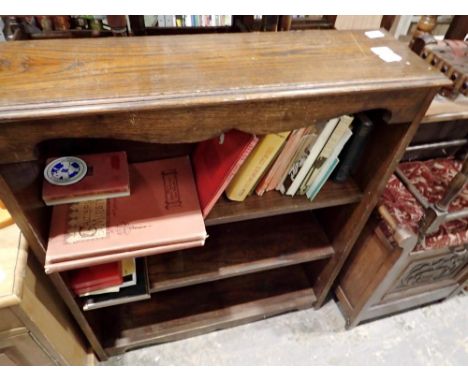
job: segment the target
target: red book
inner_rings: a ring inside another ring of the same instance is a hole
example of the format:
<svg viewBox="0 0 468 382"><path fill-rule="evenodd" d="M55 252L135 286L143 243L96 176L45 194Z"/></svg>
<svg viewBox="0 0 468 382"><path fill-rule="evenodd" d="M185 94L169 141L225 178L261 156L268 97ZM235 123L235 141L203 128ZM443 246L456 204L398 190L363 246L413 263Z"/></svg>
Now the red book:
<svg viewBox="0 0 468 382"><path fill-rule="evenodd" d="M236 130L231 130L221 136L205 141L199 143L196 148L192 159L200 203L204 219L208 215L212 208L252 150L258 141L256 136Z"/></svg>
<svg viewBox="0 0 468 382"><path fill-rule="evenodd" d="M85 161L87 166L87 172L84 178L78 182L70 185L55 185L50 183L44 179L43 184L42 196L46 205L52 205L65 204L90 200L103 199L130 195L128 166L126 152L121 152L116 152L84 155L80 155L79 158ZM50 158L48 163L54 159Z"/></svg>
<svg viewBox="0 0 468 382"><path fill-rule="evenodd" d="M202 245L207 236L197 196L189 157L176 158L133 164L129 165L132 194L127 197L90 201L53 207L46 259L46 273L60 270L71 269L119 260L126 257L135 257L141 253L158 253L167 252L180 245L191 247Z"/></svg>
<svg viewBox="0 0 468 382"><path fill-rule="evenodd" d="M119 285L122 284L123 280L121 272L121 261L115 262L77 269L69 272L69 284L73 291L78 295L95 291L101 289Z"/></svg>

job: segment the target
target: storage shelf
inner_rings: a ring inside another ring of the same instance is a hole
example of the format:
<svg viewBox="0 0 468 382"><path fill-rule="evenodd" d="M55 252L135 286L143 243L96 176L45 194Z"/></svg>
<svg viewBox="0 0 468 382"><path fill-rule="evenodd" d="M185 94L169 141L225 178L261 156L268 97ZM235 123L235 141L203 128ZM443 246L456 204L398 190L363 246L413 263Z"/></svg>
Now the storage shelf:
<svg viewBox="0 0 468 382"><path fill-rule="evenodd" d="M468 119L468 97L460 95L454 100L450 100L439 95L437 95L432 102L427 111L426 114L421 123L431 123L449 121L457 120Z"/></svg>
<svg viewBox="0 0 468 382"><path fill-rule="evenodd" d="M311 307L316 300L313 290L301 266L293 266L190 287L177 289L156 294L149 300L101 309L103 337L105 348L109 355L119 354L136 347L177 340L261 319L289 311Z"/></svg>
<svg viewBox="0 0 468 382"><path fill-rule="evenodd" d="M235 223L211 227L208 231L209 237L206 242L205 246L192 249L151 256L147 258L151 293L156 292L257 272L330 257L334 252L333 248L312 213L302 212L303 213Z"/></svg>
<svg viewBox="0 0 468 382"><path fill-rule="evenodd" d="M253 195L249 196L242 202L234 202L229 200L224 196L218 200L213 209L205 220L206 226L259 218L317 209L359 202L362 197L362 193L356 184L352 179L348 179L345 183L337 183L332 181L328 181L312 202L304 196L295 196L293 197L285 196L276 191L271 191L266 193L262 196Z"/></svg>

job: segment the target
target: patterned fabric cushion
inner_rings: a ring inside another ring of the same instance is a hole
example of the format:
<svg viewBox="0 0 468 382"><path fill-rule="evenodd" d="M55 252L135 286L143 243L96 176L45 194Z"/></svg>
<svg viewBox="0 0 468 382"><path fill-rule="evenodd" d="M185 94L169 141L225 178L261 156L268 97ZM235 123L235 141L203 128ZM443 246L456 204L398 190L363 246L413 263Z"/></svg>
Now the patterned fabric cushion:
<svg viewBox="0 0 468 382"><path fill-rule="evenodd" d="M413 162L401 163L399 167L421 194L427 198L429 202L434 203L440 200L444 195L448 185L457 172L461 170L462 164L450 158L444 158L420 162ZM404 226L416 234L418 230L418 226L424 212L422 207L398 178L392 175L381 197L380 203L384 205L399 224ZM468 218L445 222L436 233L426 236L417 246L414 250L434 249L460 245L468 242ZM468 186L456 198L449 207L449 211L455 211L468 207ZM392 236L390 227L382 220L379 225L381 229L390 240Z"/></svg>
<svg viewBox="0 0 468 382"><path fill-rule="evenodd" d="M441 158L432 160L413 162L408 162L399 164L399 168L423 196L431 203L435 203L441 200L445 193L450 182L462 168L462 163L451 158ZM449 211L457 211L468 207L468 187L465 188L459 195L449 206Z"/></svg>

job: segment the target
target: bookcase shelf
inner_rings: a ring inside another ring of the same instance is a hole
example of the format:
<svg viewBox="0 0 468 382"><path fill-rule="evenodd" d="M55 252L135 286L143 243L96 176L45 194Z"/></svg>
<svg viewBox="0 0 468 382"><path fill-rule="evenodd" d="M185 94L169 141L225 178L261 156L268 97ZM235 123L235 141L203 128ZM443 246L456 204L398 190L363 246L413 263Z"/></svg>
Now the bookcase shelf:
<svg viewBox="0 0 468 382"><path fill-rule="evenodd" d="M230 201L224 196L218 200L213 209L205 220L205 224L208 226L258 218L329 207L359 202L362 197L362 193L357 185L352 179L348 179L345 183L337 183L332 181L328 181L317 196L311 201L304 196L298 196L293 197L285 196L276 191L268 192L261 196L253 195L246 198L242 203Z"/></svg>
<svg viewBox="0 0 468 382"><path fill-rule="evenodd" d="M450 85L450 81L385 32L379 39L370 39L361 31L318 30L277 33L223 33L177 36L28 41L0 44L0 55L7 64L0 75L0 197L12 214L38 260L44 265L51 211L40 199L44 159L55 154L72 155L88 153L87 149L126 150L130 163L186 155L192 144L234 129L258 135L294 130L341 115L367 111L376 115L375 126L368 138L352 180L342 184L328 182L312 203L304 197L289 198L272 191L261 197L251 196L242 204L220 200L206 220L209 237L204 248L149 258L153 296L148 300L84 312L67 285L65 275L54 273L49 277L100 360L142 345L179 339L297 309L322 306L389 178L415 133L430 103L440 87ZM387 62L371 50L377 46L386 46L402 59L395 62ZM103 140L100 146L92 140Z"/></svg>
<svg viewBox="0 0 468 382"><path fill-rule="evenodd" d="M247 274L300 263L323 259L330 257L334 251L318 222L312 213L307 212L302 213L241 222L209 227L208 231L209 237L204 247L147 257L150 284L152 293Z"/></svg>
<svg viewBox="0 0 468 382"><path fill-rule="evenodd" d="M421 123L423 124L428 123L442 122L446 121L463 120L468 119L468 97L460 95L455 99L451 100L438 95L434 99L428 109L426 114Z"/></svg>
<svg viewBox="0 0 468 382"><path fill-rule="evenodd" d="M312 286L301 266L292 266L189 287L170 290L156 294L149 300L101 309L94 312L102 321L102 334L106 351L110 355L118 354L130 349L148 344L152 344L178 340L196 335L253 321L293 310L311 307L316 300Z"/></svg>

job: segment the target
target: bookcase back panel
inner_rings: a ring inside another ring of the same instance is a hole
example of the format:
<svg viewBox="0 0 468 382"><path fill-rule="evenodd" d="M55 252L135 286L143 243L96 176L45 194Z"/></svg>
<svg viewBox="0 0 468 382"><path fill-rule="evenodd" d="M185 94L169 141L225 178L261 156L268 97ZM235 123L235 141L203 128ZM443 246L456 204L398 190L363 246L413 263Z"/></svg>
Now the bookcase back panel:
<svg viewBox="0 0 468 382"><path fill-rule="evenodd" d="M48 158L69 155L79 155L103 153L107 152L122 151L126 152L129 163L141 162L190 155L196 145L190 143L184 144L162 144L139 141L131 141L107 138L65 138L63 139L55 139L44 141L38 144L36 148L36 155L43 161Z"/></svg>

